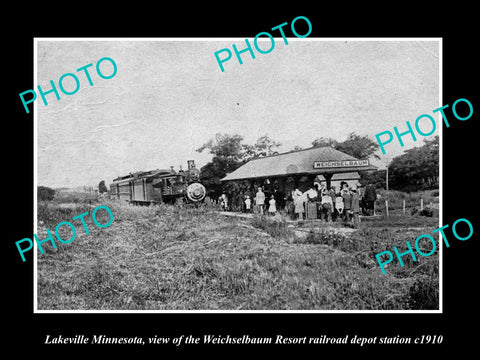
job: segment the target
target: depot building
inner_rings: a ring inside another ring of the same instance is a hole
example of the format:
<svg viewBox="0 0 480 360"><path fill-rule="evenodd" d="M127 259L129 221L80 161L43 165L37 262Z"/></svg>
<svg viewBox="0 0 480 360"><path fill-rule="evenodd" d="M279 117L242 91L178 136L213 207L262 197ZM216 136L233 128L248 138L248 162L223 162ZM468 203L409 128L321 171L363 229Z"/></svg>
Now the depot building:
<svg viewBox="0 0 480 360"><path fill-rule="evenodd" d="M286 193L298 188L302 192L306 191L315 183L324 184L329 188L334 185L338 192L340 183L344 181L353 186L359 182L360 176L358 172L363 171L374 171L378 168L370 164L368 159L359 159L330 147L315 147L307 149L274 155L251 160L223 178L221 182L238 181L245 182L253 193L260 186L264 187L266 192L270 192L277 188Z"/></svg>

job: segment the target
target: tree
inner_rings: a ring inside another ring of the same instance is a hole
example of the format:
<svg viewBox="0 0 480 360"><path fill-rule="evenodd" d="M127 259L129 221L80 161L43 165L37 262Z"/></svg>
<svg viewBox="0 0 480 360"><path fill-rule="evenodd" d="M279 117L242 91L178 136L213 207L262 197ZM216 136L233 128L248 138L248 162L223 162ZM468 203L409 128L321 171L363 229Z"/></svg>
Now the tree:
<svg viewBox="0 0 480 360"><path fill-rule="evenodd" d="M358 159L367 159L372 156L379 159L378 155L373 153L380 148L377 142L371 139L367 135L361 136L356 134L353 132L348 135L346 140L342 142L339 142L331 138L323 138L325 137L316 138L312 143L313 147L324 147L328 146L352 156Z"/></svg>
<svg viewBox="0 0 480 360"><path fill-rule="evenodd" d="M365 186L368 184L372 185L376 188L378 189L382 188L386 189L386 170L378 170L376 171L360 171L359 173L361 177L362 178L358 181L363 185L361 186Z"/></svg>
<svg viewBox="0 0 480 360"><path fill-rule="evenodd" d="M229 173L235 171L241 164L241 162L235 162L230 159L227 159L223 157L214 156L211 162L208 163L201 168L200 176L200 180L206 188L208 192L209 196L217 197L221 194L222 190L222 184L221 179Z"/></svg>
<svg viewBox="0 0 480 360"><path fill-rule="evenodd" d="M379 146L377 142L371 139L367 135L361 136L351 132L345 141L338 143L336 149L352 156L358 159L367 159L373 155L377 160L381 158L377 155L373 153L378 150Z"/></svg>
<svg viewBox="0 0 480 360"><path fill-rule="evenodd" d="M217 133L215 136L215 139L211 139L195 151L200 152L200 153L208 149L210 153L215 156L227 159L234 161L240 161L242 157L242 147L241 142L243 141L243 137L237 134L233 135L225 134L221 134Z"/></svg>
<svg viewBox="0 0 480 360"><path fill-rule="evenodd" d="M221 194L222 188L222 184L220 180L229 173L237 169L242 163L243 154L242 150L243 148L241 142L243 141L243 137L239 135L216 134L215 139L211 139L195 151L200 152L207 150L213 155L212 161L203 166L200 170L201 172L200 179L207 189L208 195L212 197L217 197Z"/></svg>
<svg viewBox="0 0 480 360"><path fill-rule="evenodd" d="M431 140L426 139L423 146L406 150L402 155L393 158L389 166L391 177L391 183L392 187L398 190L411 191L417 191L423 189L429 189L438 187L439 173L439 137L437 135Z"/></svg>
<svg viewBox="0 0 480 360"><path fill-rule="evenodd" d="M99 184L99 192L100 194L108 192L108 189L105 184L105 180L102 180Z"/></svg>
<svg viewBox="0 0 480 360"><path fill-rule="evenodd" d="M314 148L319 147L331 147L336 149L338 142L335 140L331 138L327 138L321 137L314 140L313 140L312 144Z"/></svg>
<svg viewBox="0 0 480 360"><path fill-rule="evenodd" d="M43 186L38 186L37 189L37 199L40 201L50 201L54 199L55 194L55 190L51 188Z"/></svg>
<svg viewBox="0 0 480 360"><path fill-rule="evenodd" d="M201 171L200 179L207 189L209 196L218 197L221 193L223 189L232 193L237 193L244 192L247 186L246 184L230 182L226 184L222 184L220 180L228 174L232 172L249 160L257 158L277 154L276 150L281 144L276 142L266 134L258 138L255 144L251 145L247 144L242 144L243 137L239 135L220 134L216 134L214 139L211 139L195 151L201 152L208 150L213 156L212 160L200 169Z"/></svg>
<svg viewBox="0 0 480 360"><path fill-rule="evenodd" d="M276 142L267 135L269 134L266 134L260 137L259 137L254 145L242 145L242 150L243 160L247 161L258 158L278 154L278 152L274 150L282 145Z"/></svg>

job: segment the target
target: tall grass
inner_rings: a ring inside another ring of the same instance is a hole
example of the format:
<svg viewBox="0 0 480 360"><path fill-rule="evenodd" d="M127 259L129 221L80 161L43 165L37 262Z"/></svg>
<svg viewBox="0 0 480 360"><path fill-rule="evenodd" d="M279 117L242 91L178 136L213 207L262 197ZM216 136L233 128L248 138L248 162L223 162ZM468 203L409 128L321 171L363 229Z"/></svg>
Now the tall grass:
<svg viewBox="0 0 480 360"><path fill-rule="evenodd" d="M276 239L287 239L293 236L293 232L287 227L287 223L284 217L277 218L273 219L265 215L255 215L250 223L256 228L261 229L268 233L271 236Z"/></svg>
<svg viewBox="0 0 480 360"><path fill-rule="evenodd" d="M56 250L50 249L38 257L38 309L230 309L300 309L416 309L438 306L438 263L433 255L429 263L410 264L404 268L394 265L388 267L387 275L383 275L370 255L416 234L412 232L406 237L402 230L369 228L361 229L349 236L313 230L304 240L299 240L285 222L259 217L246 224L245 220L226 217L204 208L192 208L161 205L144 207L104 200L102 204L108 205L115 218L110 227L102 229L96 227L89 217L85 217L91 235L77 230L77 238L71 244L60 244ZM73 216L94 209L87 204L70 209L48 204L39 206L38 216L44 227L53 227L60 221L70 221Z"/></svg>

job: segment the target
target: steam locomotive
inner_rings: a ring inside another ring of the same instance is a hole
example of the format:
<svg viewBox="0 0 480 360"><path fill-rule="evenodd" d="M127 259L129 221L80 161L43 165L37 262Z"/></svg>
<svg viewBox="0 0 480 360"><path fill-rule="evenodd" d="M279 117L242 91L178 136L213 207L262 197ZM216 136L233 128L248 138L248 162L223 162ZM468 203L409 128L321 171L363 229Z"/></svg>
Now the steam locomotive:
<svg viewBox="0 0 480 360"><path fill-rule="evenodd" d="M195 203L199 203L205 198L206 190L204 186L199 182L200 172L196 167L193 160L187 160L188 168L186 171L180 169L177 173L172 167L169 169L160 169L148 171L132 173L124 176L117 177L110 185L109 198L128 201L133 204L166 203L174 204L178 202Z"/></svg>

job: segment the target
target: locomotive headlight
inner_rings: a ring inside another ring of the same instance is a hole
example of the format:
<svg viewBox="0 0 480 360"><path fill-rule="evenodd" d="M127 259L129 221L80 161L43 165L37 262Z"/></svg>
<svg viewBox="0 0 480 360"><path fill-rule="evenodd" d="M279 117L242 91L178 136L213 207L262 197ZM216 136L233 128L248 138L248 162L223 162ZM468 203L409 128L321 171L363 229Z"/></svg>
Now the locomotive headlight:
<svg viewBox="0 0 480 360"><path fill-rule="evenodd" d="M191 183L187 188L187 196L190 200L195 202L203 200L206 195L206 190L205 188L202 184L198 183Z"/></svg>
<svg viewBox="0 0 480 360"><path fill-rule="evenodd" d="M198 169L194 168L189 170L189 174L191 178L191 179L198 180L200 176L200 171Z"/></svg>

